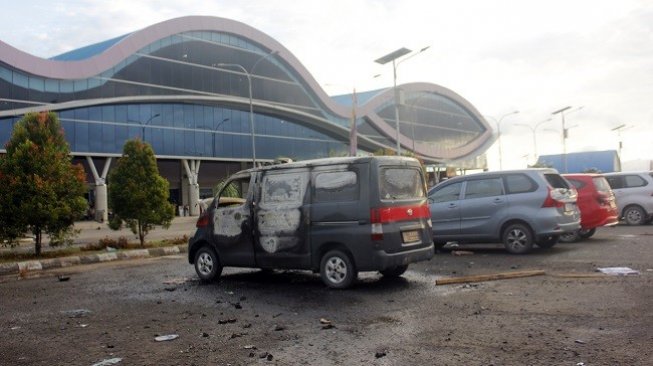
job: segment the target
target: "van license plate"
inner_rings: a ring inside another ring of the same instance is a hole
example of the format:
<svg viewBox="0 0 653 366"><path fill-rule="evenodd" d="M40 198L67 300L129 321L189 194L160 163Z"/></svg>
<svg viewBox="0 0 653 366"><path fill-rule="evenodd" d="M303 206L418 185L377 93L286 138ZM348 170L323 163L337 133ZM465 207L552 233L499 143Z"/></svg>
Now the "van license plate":
<svg viewBox="0 0 653 366"><path fill-rule="evenodd" d="M415 242L420 240L419 231L415 230L411 230L413 231L406 231L402 232L402 236L403 240L404 243L408 243Z"/></svg>

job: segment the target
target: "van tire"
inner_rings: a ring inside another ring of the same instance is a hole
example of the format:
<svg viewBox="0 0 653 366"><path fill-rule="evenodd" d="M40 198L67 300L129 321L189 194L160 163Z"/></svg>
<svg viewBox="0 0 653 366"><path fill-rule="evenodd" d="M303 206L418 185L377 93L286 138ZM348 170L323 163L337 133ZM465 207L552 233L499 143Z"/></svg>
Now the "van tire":
<svg viewBox="0 0 653 366"><path fill-rule="evenodd" d="M339 250L331 250L325 254L322 258L320 266L320 276L325 285L331 288L338 289L344 289L350 287L353 282L357 277L357 271L349 255Z"/></svg>
<svg viewBox="0 0 653 366"><path fill-rule="evenodd" d="M208 246L205 245L198 249L195 255L194 266L197 274L201 281L206 282L211 282L219 278L223 269L218 256L214 250Z"/></svg>
<svg viewBox="0 0 653 366"><path fill-rule="evenodd" d="M395 278L401 276L407 270L408 266L409 265L398 265L400 266L391 267L381 271L380 272L384 277L391 278Z"/></svg>
<svg viewBox="0 0 653 366"><path fill-rule="evenodd" d="M533 244L533 235L530 229L527 225L519 223L515 223L507 226L504 230L502 236L502 241L507 251L512 254L523 254L532 250Z"/></svg>
<svg viewBox="0 0 653 366"><path fill-rule="evenodd" d="M641 225L645 223L647 219L646 212L640 206L632 205L625 208L623 212L623 216L625 221L628 225Z"/></svg>

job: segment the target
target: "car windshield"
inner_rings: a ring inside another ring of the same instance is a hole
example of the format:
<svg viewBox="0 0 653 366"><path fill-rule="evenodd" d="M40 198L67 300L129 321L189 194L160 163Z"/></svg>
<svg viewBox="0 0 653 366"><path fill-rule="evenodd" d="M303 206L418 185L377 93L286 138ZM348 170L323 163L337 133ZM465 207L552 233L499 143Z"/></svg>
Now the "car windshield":
<svg viewBox="0 0 653 366"><path fill-rule="evenodd" d="M380 186L381 198L387 200L422 198L426 197L421 172L418 168L393 168L382 168L381 170L379 182Z"/></svg>

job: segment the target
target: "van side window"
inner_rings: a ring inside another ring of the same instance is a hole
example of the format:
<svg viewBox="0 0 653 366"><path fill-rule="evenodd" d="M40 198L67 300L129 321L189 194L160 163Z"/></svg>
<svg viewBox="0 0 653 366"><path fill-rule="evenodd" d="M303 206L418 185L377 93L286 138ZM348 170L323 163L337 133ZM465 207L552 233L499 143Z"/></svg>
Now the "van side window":
<svg viewBox="0 0 653 366"><path fill-rule="evenodd" d="M411 168L381 168L379 180L381 199L383 200L408 199L425 197L423 182L420 170Z"/></svg>
<svg viewBox="0 0 653 366"><path fill-rule="evenodd" d="M468 181L466 186L464 199L469 199L487 197L499 196L503 194L503 186L502 182L500 178L492 178L490 179L484 179L472 180Z"/></svg>
<svg viewBox="0 0 653 366"><path fill-rule="evenodd" d="M303 202L306 189L306 173L288 173L286 174L266 175L262 184L262 189L261 204L266 205L283 205L295 207L299 207Z"/></svg>
<svg viewBox="0 0 653 366"><path fill-rule="evenodd" d="M341 202L358 200L359 196L359 186L356 173L352 171L342 171L340 172L325 172L317 174L315 178L315 183L314 202L337 201Z"/></svg>
<svg viewBox="0 0 653 366"><path fill-rule="evenodd" d="M506 189L508 194L522 193L535 191L537 188L537 186L530 178L523 174L509 174L504 177L506 185Z"/></svg>
<svg viewBox="0 0 653 366"><path fill-rule="evenodd" d="M647 183L644 179L637 175L627 175L623 178L625 178L625 185L627 188L638 187L646 186L648 184Z"/></svg>
<svg viewBox="0 0 653 366"><path fill-rule="evenodd" d="M444 187L442 189L438 190L432 194L429 198L434 202L432 203L437 203L455 201L459 199L462 183L455 183Z"/></svg>
<svg viewBox="0 0 653 366"><path fill-rule="evenodd" d="M623 177L619 176L606 176L606 179L612 189L617 189L624 188L624 186Z"/></svg>

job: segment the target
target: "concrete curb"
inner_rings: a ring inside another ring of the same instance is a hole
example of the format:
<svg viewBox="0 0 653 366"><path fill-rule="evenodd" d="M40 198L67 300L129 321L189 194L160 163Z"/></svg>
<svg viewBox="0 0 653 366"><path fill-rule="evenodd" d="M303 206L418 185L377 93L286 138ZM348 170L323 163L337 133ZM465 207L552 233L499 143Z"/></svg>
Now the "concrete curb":
<svg viewBox="0 0 653 366"><path fill-rule="evenodd" d="M101 253L77 256L71 256L58 258L26 261L5 263L0 263L0 276L25 273L72 266L77 265L141 258L162 256L178 254L187 252L187 245L183 244L174 246L144 249L140 249Z"/></svg>

